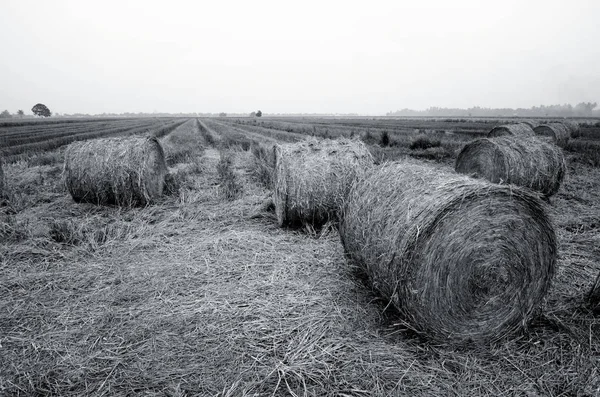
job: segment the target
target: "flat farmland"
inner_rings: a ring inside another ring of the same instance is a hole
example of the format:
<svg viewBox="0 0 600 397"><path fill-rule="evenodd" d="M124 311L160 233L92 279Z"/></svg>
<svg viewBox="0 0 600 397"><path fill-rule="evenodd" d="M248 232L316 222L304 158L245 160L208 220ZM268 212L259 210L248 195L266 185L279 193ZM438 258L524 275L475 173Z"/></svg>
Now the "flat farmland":
<svg viewBox="0 0 600 397"><path fill-rule="evenodd" d="M123 396L483 396L600 396L600 314L587 304L587 296L600 272L600 199L599 155L600 127L596 120L581 120L582 134L564 149L569 176L547 206L559 240L558 269L549 293L534 321L520 336L491 345L460 348L438 345L408 329L403 319L349 267L335 227L316 232L280 228L265 204L272 192L256 174L258 148L310 138L353 138L365 141L378 163L410 156L439 169L452 169L459 148L507 120L352 118L206 118L198 119L138 119L84 120L67 123L0 124L0 148L7 189L4 205L0 207L0 395ZM61 180L64 145L75 140L142 133L159 136L174 182L156 204L136 209L74 203ZM224 196L226 182L236 186L234 196Z"/></svg>
<svg viewBox="0 0 600 397"><path fill-rule="evenodd" d="M7 161L17 158L39 153L58 148L75 141L114 136L121 136L145 133L160 136L169 132L186 120L159 118L154 119L75 119L62 121L58 120L43 120L16 122L0 122L0 156Z"/></svg>

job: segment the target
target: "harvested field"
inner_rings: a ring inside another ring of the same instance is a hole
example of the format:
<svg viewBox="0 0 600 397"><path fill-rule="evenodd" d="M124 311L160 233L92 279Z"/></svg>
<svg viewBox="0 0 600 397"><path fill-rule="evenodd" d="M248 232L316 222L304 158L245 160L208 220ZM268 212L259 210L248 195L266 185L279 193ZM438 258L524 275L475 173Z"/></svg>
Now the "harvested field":
<svg viewBox="0 0 600 397"><path fill-rule="evenodd" d="M73 143L67 149L65 154L64 175L66 185L69 192L76 202L85 202L97 204L114 204L120 206L147 205L156 200L162 194L165 176L167 172L163 148L155 137L130 137L120 138L100 139Z"/></svg>
<svg viewBox="0 0 600 397"><path fill-rule="evenodd" d="M499 136L501 137L479 139L467 144L459 154L455 164L455 170L459 173L486 179L493 183L510 184L526 187L539 192L546 196L552 196L558 191L566 173L566 166L561 149L550 143L545 142L535 137L511 136Z"/></svg>
<svg viewBox="0 0 600 397"><path fill-rule="evenodd" d="M174 192L150 206L126 208L73 202L61 181L64 147L37 152L4 164L5 177L14 201L0 209L0 395L121 396L143 395L200 396L429 396L594 396L599 394L600 322L588 305L588 297L600 269L600 216L600 181L596 167L580 159L577 145L564 151L569 173L549 208L559 244L554 280L531 324L517 337L490 344L458 349L418 336L390 303L365 285L347 260L337 230L330 228L311 234L279 227L274 213L263 205L272 192L250 172L255 155L232 143L232 170L244 193L233 201L222 200L218 170L220 139L243 137L240 130L228 130L229 118L219 127L203 117L198 128L192 123L181 125L163 139L170 152L170 171L181 183ZM392 139L407 143L423 129L446 144L463 144L476 137L484 137L493 125L509 123L513 120L440 120L375 118L317 119L284 119L286 128L299 124L307 130L344 132L346 127L378 137L382 130L389 130ZM392 160L412 155L408 147L381 147L375 142L366 144L370 150ZM455 155L434 161L419 161L444 173L452 172ZM582 124L583 144L600 140L600 128ZM276 129L281 119L264 117L260 120L246 118L244 128L255 121ZM177 155L190 142L202 151Z"/></svg>

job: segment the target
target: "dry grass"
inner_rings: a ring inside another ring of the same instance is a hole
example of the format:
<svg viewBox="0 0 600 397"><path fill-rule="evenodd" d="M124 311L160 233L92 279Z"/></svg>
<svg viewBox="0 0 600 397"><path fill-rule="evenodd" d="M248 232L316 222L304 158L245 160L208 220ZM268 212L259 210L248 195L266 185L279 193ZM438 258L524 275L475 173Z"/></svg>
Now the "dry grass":
<svg viewBox="0 0 600 397"><path fill-rule="evenodd" d="M358 280L347 263L335 229L319 238L279 228L274 220L265 217L249 219L269 192L243 172L251 160L251 153L237 152L232 166L244 188L244 196L234 202L221 200L217 171L218 151L208 148L202 157L202 172L189 174L194 187L181 189L179 196L167 196L151 207L125 209L73 203L60 184L60 169L57 165L31 166L24 162L5 166L6 181L20 198L17 212L11 214L12 226L21 238L8 241L0 238L0 395L123 396L282 396L286 395L329 396L592 396L600 394L600 321L582 303L600 269L599 231L600 181L594 168L569 161L570 175L555 198L552 209L561 245L556 276L541 314L521 338L485 347L458 350L423 341L407 330L400 317ZM77 245L55 242L48 233L54 221L83 232ZM101 244L87 230L107 229L108 238Z"/></svg>
<svg viewBox="0 0 600 397"><path fill-rule="evenodd" d="M4 195L5 197L4 188L4 183L5 185L3 168L2 164L3 164L1 157L0 160L0 202L4 201Z"/></svg>
<svg viewBox="0 0 600 397"><path fill-rule="evenodd" d="M469 175L478 178L484 178L494 183L509 184L526 187L539 192L548 197L553 195L558 191L566 173L566 166L561 149L552 144L544 142L536 137L516 136L499 136L495 138L487 138L476 140L466 145L460 153L455 164L455 170L460 173Z"/></svg>
<svg viewBox="0 0 600 397"><path fill-rule="evenodd" d="M342 203L353 181L374 163L371 154L362 142L355 140L339 139L341 140L312 140L293 144L279 145L275 147L275 172L273 200L279 225L292 227L309 225L318 228L330 221L335 221Z"/></svg>
<svg viewBox="0 0 600 397"><path fill-rule="evenodd" d="M534 310L540 306L550 284L555 268L557 243L553 227L539 199L523 190L496 185L441 171L431 167L407 161L385 165L371 172L354 186L344 209L340 232L346 251L360 269L368 275L375 289L401 311L412 329L440 343L489 343L520 331L533 317Z"/></svg>
<svg viewBox="0 0 600 397"><path fill-rule="evenodd" d="M271 189L273 188L273 184L275 165L275 149L274 145L264 144L255 144L251 146L252 160L250 167L248 169L252 177L266 188Z"/></svg>
<svg viewBox="0 0 600 397"><path fill-rule="evenodd" d="M220 159L217 165L217 173L219 177L219 190L222 197L227 200L231 201L240 197L243 192L243 186L239 183L238 178L233 169L233 159L234 155L232 151L228 150L219 150Z"/></svg>
<svg viewBox="0 0 600 397"><path fill-rule="evenodd" d="M157 199L163 193L164 178L167 171L163 149L157 139L153 137L139 137L101 139L73 143L67 149L65 154L64 177L67 188L75 201L80 202L88 202L96 204L115 204L121 206L147 205Z"/></svg>

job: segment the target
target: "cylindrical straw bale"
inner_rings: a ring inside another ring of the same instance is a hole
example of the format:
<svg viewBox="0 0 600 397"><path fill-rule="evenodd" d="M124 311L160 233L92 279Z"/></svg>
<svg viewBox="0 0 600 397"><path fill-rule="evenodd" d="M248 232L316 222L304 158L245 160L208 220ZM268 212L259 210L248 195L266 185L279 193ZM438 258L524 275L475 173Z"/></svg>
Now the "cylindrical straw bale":
<svg viewBox="0 0 600 397"><path fill-rule="evenodd" d="M571 120L564 120L561 122L569 132L571 138L576 138L580 136L581 134L579 123L576 122Z"/></svg>
<svg viewBox="0 0 600 397"><path fill-rule="evenodd" d="M511 124L503 125L495 127L488 133L487 137L493 137L509 135L514 136L536 136L533 130L527 123L520 123L516 124Z"/></svg>
<svg viewBox="0 0 600 397"><path fill-rule="evenodd" d="M560 187L566 172L566 166L561 149L554 145L534 137L501 136L496 138L485 138L476 140L464 146L455 163L455 170L459 173L486 179L493 183L510 184L526 187L539 192L548 197L556 193Z"/></svg>
<svg viewBox="0 0 600 397"><path fill-rule="evenodd" d="M440 343L460 344L493 342L519 331L533 317L548 289L555 270L557 247L555 232L541 201L528 191L518 187L498 185L456 174L444 172L421 164L404 162L386 164L370 171L352 187L346 202L340 225L340 234L345 250L352 262L365 272L375 289L395 306L416 331Z"/></svg>
<svg viewBox="0 0 600 397"><path fill-rule="evenodd" d="M293 227L307 225L318 227L331 220L336 220L341 205L353 181L373 164L373 159L368 149L361 141L344 139L316 141L315 139L292 144L279 145L275 147L274 201L277 218L279 225Z"/></svg>
<svg viewBox="0 0 600 397"><path fill-rule="evenodd" d="M133 136L135 137L99 139L72 143L65 152L64 175L66 186L75 201L99 204L112 204L123 206L147 205L157 198L162 194L165 177L167 171L164 152L158 140L154 137Z"/></svg>
<svg viewBox="0 0 600 397"><path fill-rule="evenodd" d="M540 124L538 121L530 119L526 120L521 121L522 124L526 124L528 126L533 130L536 127L540 125Z"/></svg>
<svg viewBox="0 0 600 397"><path fill-rule="evenodd" d="M542 138L547 137L553 141L557 146L564 147L568 144L569 138L571 134L569 130L561 123L548 123L534 128L534 133Z"/></svg>

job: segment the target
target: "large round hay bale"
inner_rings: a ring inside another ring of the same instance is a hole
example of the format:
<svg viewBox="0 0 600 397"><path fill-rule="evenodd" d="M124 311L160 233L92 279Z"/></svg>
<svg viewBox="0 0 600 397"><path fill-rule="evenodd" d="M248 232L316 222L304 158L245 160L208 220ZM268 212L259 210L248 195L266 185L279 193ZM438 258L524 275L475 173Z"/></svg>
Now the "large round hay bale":
<svg viewBox="0 0 600 397"><path fill-rule="evenodd" d="M576 122L571 120L564 120L560 123L569 131L571 139L572 138L576 138L580 136L581 136L581 132L580 128L579 123Z"/></svg>
<svg viewBox="0 0 600 397"><path fill-rule="evenodd" d="M115 204L121 206L147 205L162 194L165 177L167 171L164 152L158 140L154 137L145 137L135 136L124 138L111 138L77 142L70 144L65 153L64 174L66 186L75 201L99 204Z"/></svg>
<svg viewBox="0 0 600 397"><path fill-rule="evenodd" d="M279 145L275 146L274 201L279 226L293 226L309 225L318 227L330 220L335 220L341 205L353 181L368 167L373 164L373 159L368 149L361 141L344 139L316 141L315 139L292 144Z"/></svg>
<svg viewBox="0 0 600 397"><path fill-rule="evenodd" d="M564 125L560 123L549 123L547 124L541 125L535 128L534 129L535 134L542 137L547 137L553 141L557 145L561 147L565 147L569 141L570 133Z"/></svg>
<svg viewBox="0 0 600 397"><path fill-rule="evenodd" d="M340 234L345 250L352 262L365 272L375 289L400 310L407 324L437 342L459 344L471 342L484 343L496 341L520 330L531 318L548 290L555 268L557 245L555 233L541 201L527 190L512 186L497 185L413 163L388 163L371 171L355 183L348 196L340 225Z"/></svg>
<svg viewBox="0 0 600 397"><path fill-rule="evenodd" d="M489 137L494 137L510 135L511 136L536 136L533 130L527 123L520 123L516 124L510 124L498 126L494 127L487 135Z"/></svg>
<svg viewBox="0 0 600 397"><path fill-rule="evenodd" d="M473 141L464 146L459 154L455 163L455 170L459 173L466 174L478 178L484 178L494 183L518 185L535 190L549 197L558 191L566 173L566 166L561 149L554 145L534 137L501 136L496 138L484 138Z"/></svg>

